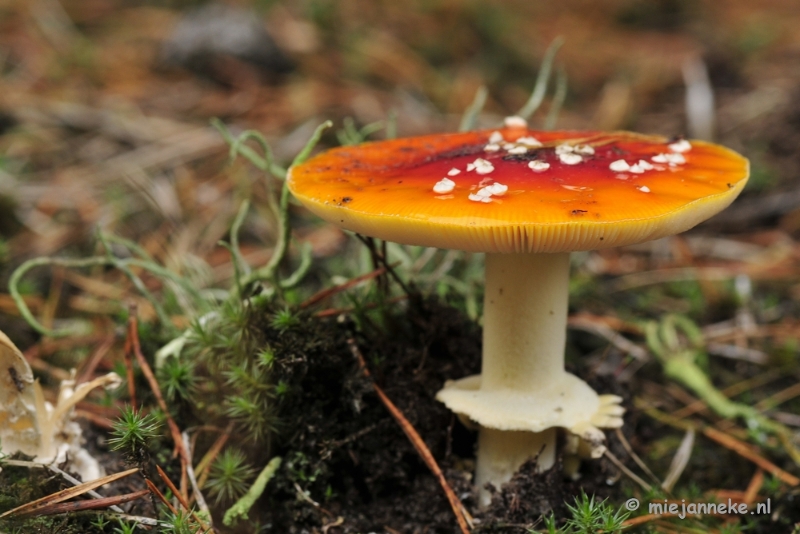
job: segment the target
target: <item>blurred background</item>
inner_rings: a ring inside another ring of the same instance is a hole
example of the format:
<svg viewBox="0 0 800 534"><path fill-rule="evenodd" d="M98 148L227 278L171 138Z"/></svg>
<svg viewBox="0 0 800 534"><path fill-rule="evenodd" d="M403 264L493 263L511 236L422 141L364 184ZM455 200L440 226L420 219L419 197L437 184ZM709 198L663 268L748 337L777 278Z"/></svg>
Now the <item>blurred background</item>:
<svg viewBox="0 0 800 534"><path fill-rule="evenodd" d="M748 188L732 207L689 233L642 245L575 255L571 326L592 335L570 339L571 354L593 354L592 367L624 384L649 360L639 320L681 313L700 326L716 382L729 387L746 377L767 377L731 393L798 433L800 407L797 370L800 329L800 149L800 6L796 0L567 0L551 1L407 0L243 0L230 2L99 0L0 0L0 327L21 347L41 380L54 386L75 366L83 377L122 366L122 343L111 344L125 322L128 302L137 303L144 328L155 323L158 311L119 269L41 268L30 272L18 286L27 305L47 328L82 322L74 337L42 340L25 322L7 289L10 273L24 261L41 256L81 258L104 253L97 232L129 240L110 245L119 258L145 254L200 288L230 288L234 274L230 251L223 246L243 199L252 199L253 208L242 224L241 249L245 262L260 267L270 259L278 225L266 199L273 193L261 173L244 160L229 161L227 144L209 120L219 117L235 134L251 128L264 133L281 165L288 164L323 120L335 122L321 140L324 149L366 126L369 140L386 137L385 125L395 123L398 137L454 130L482 86L489 92L478 126L492 127L520 109L529 98L548 46L560 42L545 100L529 122L534 130L551 124L558 129L618 129L710 139L742 152L753 164ZM315 262L305 284L285 298L296 305L318 290L372 270L366 248L337 229L328 227L293 206L293 243L309 243ZM393 247L389 255L402 263L402 276L447 297L473 320L479 317L482 270L479 257L429 249ZM698 413L744 440L768 443L730 420L714 418L690 395L650 369L650 375L637 375L636 397L673 413ZM136 270L146 288L157 294L174 327L183 330L198 311L162 278ZM698 480L730 464L713 448L692 459ZM77 415L107 430L116 408L83 405ZM745 487L741 471L716 473L715 487ZM672 436L669 444L652 446L647 461L664 461L681 439ZM146 333L143 343L149 356L170 337ZM108 357L86 361L91 349L104 345ZM292 246L289 264L300 263L300 246ZM640 449L658 432L643 432ZM772 443L774 453L791 447Z"/></svg>
<svg viewBox="0 0 800 534"><path fill-rule="evenodd" d="M761 238L760 246L791 243L800 226L800 192L793 186L800 166L800 31L800 9L794 1L566 0L560 2L445 0L402 2L353 0L249 1L234 2L89 0L0 0L0 264L6 280L11 268L28 258L44 255L90 255L97 229L131 238L171 268L198 271L204 285L225 284L233 274L227 251L219 246L243 197L263 201L266 193L247 164L228 165L226 145L208 121L218 116L236 132L250 127L265 133L279 162L289 162L323 119L336 122L322 144L337 144L334 132L350 119L357 128L395 117L399 137L457 129L461 115L483 85L489 96L478 124L489 127L527 102L547 46L563 38L546 98L530 124L543 128L549 112L558 112L555 128L622 129L714 139L750 157L753 173L747 190L736 206L705 225L715 232L782 228ZM71 299L45 301L36 296L65 281L42 273L24 286L35 312L52 322L60 305L81 312L107 314L119 309L120 288L89 286L70 273ZM264 210L245 224L245 257L256 266L267 260L275 233L270 214ZM338 230L317 226L298 237L312 243L317 258L339 253L345 238ZM0 291L0 326L23 344L24 332L12 301ZM566 92L562 108L552 102L558 83Z"/></svg>

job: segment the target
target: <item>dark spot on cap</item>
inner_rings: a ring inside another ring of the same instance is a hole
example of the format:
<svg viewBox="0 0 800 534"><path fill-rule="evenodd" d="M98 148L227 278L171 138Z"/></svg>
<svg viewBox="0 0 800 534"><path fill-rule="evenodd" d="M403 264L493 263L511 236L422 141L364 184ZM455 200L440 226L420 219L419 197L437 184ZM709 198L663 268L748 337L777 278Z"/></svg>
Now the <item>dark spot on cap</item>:
<svg viewBox="0 0 800 534"><path fill-rule="evenodd" d="M734 186L732 185L734 184L728 183L726 184L728 188L733 188Z"/></svg>
<svg viewBox="0 0 800 534"><path fill-rule="evenodd" d="M604 240L604 237L601 236L600 238L599 236L599 240L602 241Z"/></svg>
<svg viewBox="0 0 800 534"><path fill-rule="evenodd" d="M352 201L353 200L352 197L343 197L342 200L343 203L348 203Z"/></svg>
<svg viewBox="0 0 800 534"><path fill-rule="evenodd" d="M25 384L20 378L15 368L13 367L9 367L8 372L12 381L19 392L23 391Z"/></svg>
<svg viewBox="0 0 800 534"><path fill-rule="evenodd" d="M466 145L456 149L429 156L423 161L428 162L433 162L441 160L452 159L465 156L479 154L483 153L483 145Z"/></svg>
<svg viewBox="0 0 800 534"><path fill-rule="evenodd" d="M587 213L587 210L576 209L571 211L571 213L574 215L579 215L585 213Z"/></svg>
<svg viewBox="0 0 800 534"><path fill-rule="evenodd" d="M537 156L540 154L541 150L529 150L523 154L509 154L505 155L502 159L504 161L527 162L537 159Z"/></svg>

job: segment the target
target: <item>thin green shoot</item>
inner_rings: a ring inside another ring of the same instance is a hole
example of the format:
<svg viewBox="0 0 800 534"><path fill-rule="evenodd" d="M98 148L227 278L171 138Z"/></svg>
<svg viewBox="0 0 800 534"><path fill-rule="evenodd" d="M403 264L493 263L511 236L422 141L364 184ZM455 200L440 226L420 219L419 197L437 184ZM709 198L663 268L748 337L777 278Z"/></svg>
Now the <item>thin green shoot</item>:
<svg viewBox="0 0 800 534"><path fill-rule="evenodd" d="M476 92L475 96L472 102L463 114L459 127L459 131L462 132L468 131L474 129L479 115L485 105L488 95L488 89L484 86L480 86Z"/></svg>
<svg viewBox="0 0 800 534"><path fill-rule="evenodd" d="M556 77L556 87L552 101L544 127L545 130L550 130L554 129L556 123L561 110L566 99L568 86L568 78L563 67L561 67L557 70Z"/></svg>
<svg viewBox="0 0 800 534"><path fill-rule="evenodd" d="M528 100L516 114L527 120L541 105L546 93L556 53L564 43L564 38L560 36L552 41L545 52L532 93Z"/></svg>

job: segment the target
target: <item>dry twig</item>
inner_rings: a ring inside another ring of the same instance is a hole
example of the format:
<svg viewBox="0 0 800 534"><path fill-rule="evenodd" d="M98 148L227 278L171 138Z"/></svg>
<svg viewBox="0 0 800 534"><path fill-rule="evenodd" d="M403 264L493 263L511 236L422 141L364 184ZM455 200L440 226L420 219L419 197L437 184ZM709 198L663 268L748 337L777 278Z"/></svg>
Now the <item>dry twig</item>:
<svg viewBox="0 0 800 534"><path fill-rule="evenodd" d="M757 469L744 493L744 497L743 502L750 505L755 501L762 486L764 481L764 472L761 468Z"/></svg>
<svg viewBox="0 0 800 534"><path fill-rule="evenodd" d="M387 272L386 267L381 267L370 272L352 279L342 284L331 287L320 291L300 304L300 308L306 308L318 303L338 293L351 288L363 282L380 276Z"/></svg>
<svg viewBox="0 0 800 534"><path fill-rule="evenodd" d="M136 315L136 309L132 305L128 325L128 342L126 342L126 347L129 343L130 348L147 380L160 408L163 412L167 422L172 437L175 444L175 450L181 459L182 476L181 485L182 489L186 487L185 481L187 465L191 464L191 460L182 444L181 432L174 420L170 414L169 409L161 393L160 387L156 378L141 350L138 334L138 321ZM186 498L185 489L183 497Z"/></svg>
<svg viewBox="0 0 800 534"><path fill-rule="evenodd" d="M444 491L456 518L462 534L469 534L468 522L472 524L472 519L450 486L427 446L411 424L377 384L373 383L373 388L380 399L398 423L413 445L425 463L437 479ZM354 339L348 339L348 344L353 354L356 358L365 376L371 377L363 356Z"/></svg>
<svg viewBox="0 0 800 534"><path fill-rule="evenodd" d="M207 524L192 510L187 501L181 494L178 489L160 466L157 465L156 468L159 475L162 480L172 492L183 507L194 518L204 531L209 531L211 527Z"/></svg>
<svg viewBox="0 0 800 534"><path fill-rule="evenodd" d="M35 514L40 510L54 504L62 502L71 498L76 497L109 483L126 477L138 471L138 467L129 470L114 474L92 481L84 483L74 487L68 488L44 497L24 504L13 509L0 514L0 518L12 516L27 515Z"/></svg>
<svg viewBox="0 0 800 534"><path fill-rule="evenodd" d="M765 471L771 474L790 486L800 486L800 479L778 467L758 453L758 449L712 427L701 426L683 421L649 406L642 406L649 416L667 425L685 430L692 428L699 430L708 438L729 449L752 462Z"/></svg>
<svg viewBox="0 0 800 534"><path fill-rule="evenodd" d="M627 476L632 480L641 486L644 490L648 492L652 489L650 485L645 481L629 469L614 455L608 450L605 450L604 454L609 460Z"/></svg>
<svg viewBox="0 0 800 534"><path fill-rule="evenodd" d="M199 473L198 484L198 488L203 488L207 479L209 473L209 469L212 463L220 453L222 449L229 439L234 427L234 423L232 421L221 435L215 441L197 465L194 472ZM199 432L195 432L195 437L197 436Z"/></svg>
<svg viewBox="0 0 800 534"><path fill-rule="evenodd" d="M70 475L53 464L44 464L30 461L3 459L3 465L32 468L44 468L63 477L67 481L75 486L79 486L83 483L71 475ZM97 499L104 498L100 494L95 491L90 489L85 493ZM112 504L110 507L114 512L123 513L122 509Z"/></svg>
<svg viewBox="0 0 800 534"><path fill-rule="evenodd" d="M89 510L95 510L106 509L111 507L138 499L145 496L149 495L150 491L145 489L135 492L117 496L99 498L82 501L55 503L38 508L35 512L30 512L17 514L18 517L36 515L34 516L53 515L63 513L71 513Z"/></svg>
<svg viewBox="0 0 800 534"><path fill-rule="evenodd" d="M89 359L88 363L83 368L80 374L76 380L76 384L80 384L89 381L95 370L104 357L106 356L112 347L115 339L114 333L110 332L105 338L99 346L95 350Z"/></svg>
<svg viewBox="0 0 800 534"><path fill-rule="evenodd" d="M621 429L616 429L615 432L617 437L627 452L634 461L659 487L663 484L656 475L649 468L639 456L634 451Z"/></svg>

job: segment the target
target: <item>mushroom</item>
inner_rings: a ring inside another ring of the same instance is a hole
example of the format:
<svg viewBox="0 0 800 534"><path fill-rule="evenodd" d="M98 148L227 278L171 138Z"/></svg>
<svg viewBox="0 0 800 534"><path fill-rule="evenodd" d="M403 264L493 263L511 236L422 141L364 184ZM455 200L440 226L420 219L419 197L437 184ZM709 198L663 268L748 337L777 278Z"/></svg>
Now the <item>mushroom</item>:
<svg viewBox="0 0 800 534"><path fill-rule="evenodd" d="M476 478L480 506L488 506L491 497L486 482L500 488L528 458L536 457L540 471L555 463L556 428L563 428L579 438L594 458L605 451L603 428L621 427L623 411L618 396L600 395L564 368L570 253L639 243L683 232L726 208L743 189L749 174L749 161L729 149L699 141L672 142L663 137L624 132L536 131L509 121L504 129L417 137L335 148L289 170L288 186L303 205L322 218L347 230L400 243L486 253L482 369L481 374L447 382L435 397L458 414L479 426Z"/></svg>
<svg viewBox="0 0 800 534"><path fill-rule="evenodd" d="M76 386L74 378L62 381L55 406L44 400L44 394L27 361L20 351L4 333L0 330L0 457L20 452L34 457L37 462L44 464L61 464L69 460L69 470L78 473L85 483L106 476L103 467L82 445L81 427L73 419L74 406L96 387L117 388L122 380L114 373L109 373L93 380Z"/></svg>

